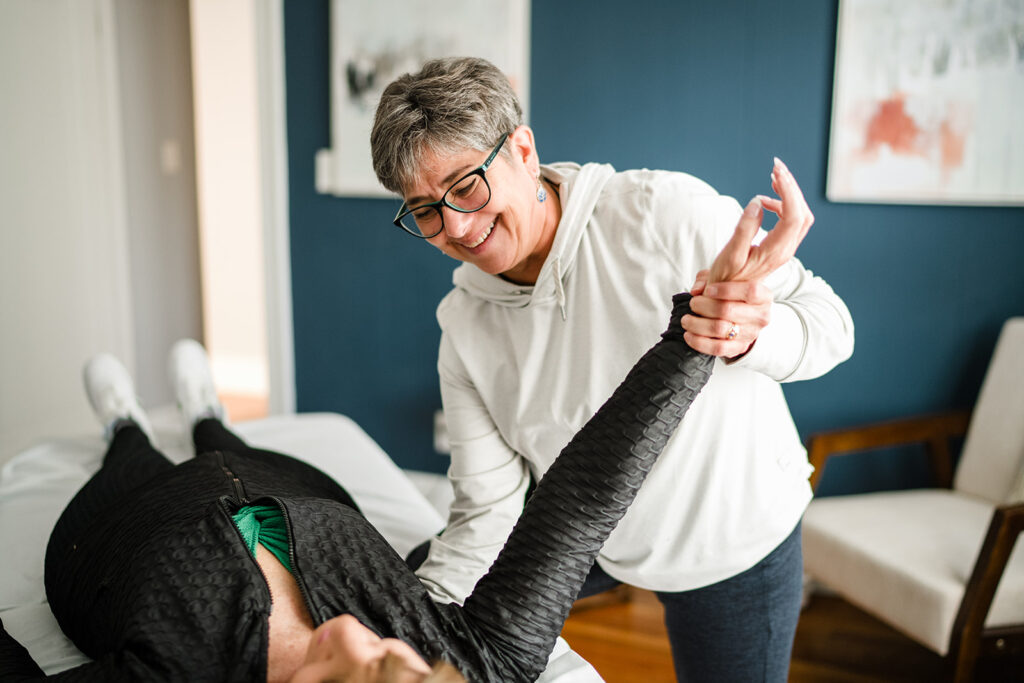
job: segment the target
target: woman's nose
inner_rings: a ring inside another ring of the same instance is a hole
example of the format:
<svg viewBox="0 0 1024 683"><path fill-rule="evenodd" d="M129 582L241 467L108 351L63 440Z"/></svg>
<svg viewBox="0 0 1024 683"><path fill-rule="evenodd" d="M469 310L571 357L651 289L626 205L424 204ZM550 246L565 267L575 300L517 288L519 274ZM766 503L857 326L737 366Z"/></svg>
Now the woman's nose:
<svg viewBox="0 0 1024 683"><path fill-rule="evenodd" d="M472 230L473 220L473 214L460 212L445 206L443 208L444 232L450 237L456 240L463 238Z"/></svg>

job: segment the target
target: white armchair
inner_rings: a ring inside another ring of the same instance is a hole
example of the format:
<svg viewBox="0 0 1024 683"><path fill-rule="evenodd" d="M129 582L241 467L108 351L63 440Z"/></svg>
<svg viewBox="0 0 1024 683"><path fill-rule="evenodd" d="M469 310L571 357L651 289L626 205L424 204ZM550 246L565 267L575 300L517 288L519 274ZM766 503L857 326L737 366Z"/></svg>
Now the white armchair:
<svg viewBox="0 0 1024 683"><path fill-rule="evenodd" d="M957 413L892 422L813 435L808 443L810 462L816 468L811 484L816 486L829 456L917 442L927 445L938 488L827 497L813 500L803 521L804 567L810 576L947 659L954 681L970 681L978 657L1024 653L1024 543L1013 546L1024 528L1024 318L1012 318L1004 325L972 415ZM950 458L949 439L966 434L962 454L954 478Z"/></svg>

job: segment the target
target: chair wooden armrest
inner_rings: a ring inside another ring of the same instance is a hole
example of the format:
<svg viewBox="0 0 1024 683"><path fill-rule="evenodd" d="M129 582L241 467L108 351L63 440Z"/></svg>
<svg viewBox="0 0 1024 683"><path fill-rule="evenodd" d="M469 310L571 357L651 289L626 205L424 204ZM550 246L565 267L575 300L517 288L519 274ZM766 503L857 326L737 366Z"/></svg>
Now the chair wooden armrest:
<svg viewBox="0 0 1024 683"><path fill-rule="evenodd" d="M808 440L807 446L809 462L815 468L809 481L815 490L824 470L827 459L832 456L878 448L917 443L922 443L926 445L936 483L941 488L951 488L953 471L949 442L951 437L963 436L966 432L970 417L970 411L955 411L947 413L896 420L850 428L831 430L814 434Z"/></svg>
<svg viewBox="0 0 1024 683"><path fill-rule="evenodd" d="M954 665L954 681L970 681L977 657L983 648L991 649L993 654L1006 654L1008 643L1013 642L1017 650L1024 644L1024 627L985 630L984 623L1000 581L1017 539L1024 530L1024 502L996 507L984 542L965 590L964 598L955 621L950 643L949 656Z"/></svg>

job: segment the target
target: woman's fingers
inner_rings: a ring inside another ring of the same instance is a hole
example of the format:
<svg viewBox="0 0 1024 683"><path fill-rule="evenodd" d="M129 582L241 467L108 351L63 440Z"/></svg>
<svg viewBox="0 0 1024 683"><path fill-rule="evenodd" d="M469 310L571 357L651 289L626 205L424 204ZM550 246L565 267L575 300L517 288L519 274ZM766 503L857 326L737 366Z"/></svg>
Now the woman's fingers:
<svg viewBox="0 0 1024 683"><path fill-rule="evenodd" d="M781 217L783 208L781 200L764 195L757 195L756 197L761 203L764 209L772 212Z"/></svg>
<svg viewBox="0 0 1024 683"><path fill-rule="evenodd" d="M782 199L768 202L764 205L779 216L779 221L760 244L751 251L751 262L763 276L778 268L792 257L813 222L813 216L795 179L785 164L777 159L772 173L773 187Z"/></svg>
<svg viewBox="0 0 1024 683"><path fill-rule="evenodd" d="M760 202L755 196L746 206L729 241L718 255L711 267L708 278L707 283L726 281L734 279L740 274L749 257L752 239L756 236L761 224L763 213Z"/></svg>
<svg viewBox="0 0 1024 683"><path fill-rule="evenodd" d="M762 279L791 259L813 222L813 217L800 188L792 174L783 162L776 157L771 176L773 188L780 197L776 199L762 195L755 196L746 206L731 238L716 258L705 278L698 277L691 293L698 295L703 292L703 286L716 282L735 281L752 281ZM777 214L780 220L758 245L752 247L752 242L761 226L764 209Z"/></svg>
<svg viewBox="0 0 1024 683"><path fill-rule="evenodd" d="M684 316L681 322L688 343L696 350L718 356L733 357L746 353L770 319L772 295L761 281L792 258L814 220L801 189L785 164L776 158L771 177L772 186L779 199L758 195L747 204L729 241L715 259L710 269L699 273L692 289L691 315ZM758 245L751 244L759 231L765 210L775 213L779 218L777 224Z"/></svg>
<svg viewBox="0 0 1024 683"><path fill-rule="evenodd" d="M707 286L704 293L708 299L758 304L771 301L773 297L770 289L760 280L753 281L736 281L716 283Z"/></svg>
<svg viewBox="0 0 1024 683"><path fill-rule="evenodd" d="M767 318L773 299L771 290L761 282L739 282L719 283L708 286L708 295L694 297L691 301L691 312L700 318L726 320L736 323L746 323L767 324ZM683 328L690 329L685 323Z"/></svg>
<svg viewBox="0 0 1024 683"><path fill-rule="evenodd" d="M773 172L777 176L780 189L779 193L784 207L785 219L796 221L799 225L797 244L801 241L813 222L813 217L802 191L788 167L776 157Z"/></svg>
<svg viewBox="0 0 1024 683"><path fill-rule="evenodd" d="M772 296L769 290L759 283L723 283L718 285L709 285L709 289L726 285L747 289L738 289L729 295L748 297L751 301L711 299L705 296L695 297L691 302L692 314L684 315L681 321L687 343L696 350L716 356L735 357L746 352L770 321Z"/></svg>
<svg viewBox="0 0 1024 683"><path fill-rule="evenodd" d="M714 339L731 340L737 338L744 330L744 321L735 321L724 319L714 319L704 318L687 314L681 322L685 330L697 336L706 337Z"/></svg>
<svg viewBox="0 0 1024 683"><path fill-rule="evenodd" d="M695 282L689 291L692 296L697 296L703 293L709 274L709 269L705 269L698 272L695 278Z"/></svg>

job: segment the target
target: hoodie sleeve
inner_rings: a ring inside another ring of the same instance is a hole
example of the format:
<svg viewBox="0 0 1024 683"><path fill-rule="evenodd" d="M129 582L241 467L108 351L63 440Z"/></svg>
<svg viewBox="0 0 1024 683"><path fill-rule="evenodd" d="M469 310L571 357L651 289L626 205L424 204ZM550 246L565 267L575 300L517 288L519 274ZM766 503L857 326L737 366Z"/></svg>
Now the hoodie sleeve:
<svg viewBox="0 0 1024 683"><path fill-rule="evenodd" d="M610 398L571 440L539 483L501 553L464 604L463 615L506 667L501 680L533 681L544 665L572 604L604 542L632 503L644 480L690 406L710 376L714 360L687 347L678 321L689 309L689 294L676 295L670 325L660 341L637 362Z"/></svg>
<svg viewBox="0 0 1024 683"><path fill-rule="evenodd" d="M803 267L799 259L793 258L764 281L773 294L770 322L762 331L748 353L730 364L755 370L779 382L785 382L812 379L823 375L852 355L854 344L854 328L851 314L843 301L824 280Z"/></svg>
<svg viewBox="0 0 1024 683"><path fill-rule="evenodd" d="M438 362L442 399L451 449L451 463L448 474L454 493L446 528L439 537L432 540L428 557L416 573L436 601L461 603L494 560L523 510L525 495L530 483L530 472L525 460L506 443L500 434L485 403L469 378L447 335L443 333Z"/></svg>

